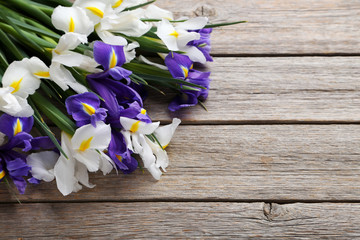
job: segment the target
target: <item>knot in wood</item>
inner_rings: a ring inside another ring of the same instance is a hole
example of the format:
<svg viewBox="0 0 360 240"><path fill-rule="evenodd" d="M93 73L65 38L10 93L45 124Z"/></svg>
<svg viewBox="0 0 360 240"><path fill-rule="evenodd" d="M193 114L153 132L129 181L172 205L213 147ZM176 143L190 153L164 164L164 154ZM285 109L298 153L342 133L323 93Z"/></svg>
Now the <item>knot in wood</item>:
<svg viewBox="0 0 360 240"><path fill-rule="evenodd" d="M211 17L216 16L216 9L212 7L205 5L201 5L203 6L200 6L194 10L193 14L196 16L202 16Z"/></svg>

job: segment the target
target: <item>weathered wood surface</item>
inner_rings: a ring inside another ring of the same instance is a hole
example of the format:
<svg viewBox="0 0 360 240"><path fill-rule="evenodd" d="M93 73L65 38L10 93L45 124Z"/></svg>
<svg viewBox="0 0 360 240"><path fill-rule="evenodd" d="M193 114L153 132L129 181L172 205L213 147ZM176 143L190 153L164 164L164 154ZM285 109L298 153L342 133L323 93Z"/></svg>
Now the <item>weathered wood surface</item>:
<svg viewBox="0 0 360 240"><path fill-rule="evenodd" d="M113 174L105 177L100 174L93 176L91 182L98 185L92 189L84 189L77 193L64 198L58 191L55 184L42 183L38 186L29 187L26 195L20 197L23 201L134 201L160 200L167 201L188 200L205 201L216 200L236 200L242 201L251 200L302 201L353 200L360 201L360 187L359 183L360 167L360 134L360 125L344 125L258 125L180 126L168 150L169 157L171 162L167 173L157 183L147 172L143 174L139 171L127 176ZM11 197L3 184L0 193L0 202L8 202Z"/></svg>
<svg viewBox="0 0 360 240"><path fill-rule="evenodd" d="M247 20L248 23L232 26L223 27L214 31L213 38L213 54L273 54L277 55L282 54L352 54L359 53L360 45L360 33L358 29L360 22L360 1L338 0L250 0L246 1L232 0L219 1L215 0L185 0L180 2L171 0L159 0L155 3L161 7L172 10L179 16L185 15L190 17L199 16L208 16L212 22Z"/></svg>
<svg viewBox="0 0 360 240"><path fill-rule="evenodd" d="M243 238L248 239L286 239L290 238L311 239L355 239L360 237L360 204L343 204L335 203L305 204L301 203L281 205L273 204L265 204L260 202L252 203L186 203L142 202L140 203L82 203L32 204L18 205L4 204L0 205L1 216L0 221L0 226L8 226L7 231L2 231L1 238L6 239L15 239L20 238L33 239L132 239L206 239L210 238L231 239Z"/></svg>
<svg viewBox="0 0 360 240"><path fill-rule="evenodd" d="M341 121L348 122L360 122L360 57L302 57L268 58L258 57L260 58L216 58L215 62L210 64L208 70L212 72L212 80L209 98L205 103L208 109L208 113L199 106L182 110L174 114L166 110L168 106L163 102L168 102L159 93L157 97L150 98L146 102L147 109L152 118L158 120L169 120L175 116L181 117L184 123L209 124L219 123L228 124L258 121L287 122L295 122L299 121L312 122L326 121L331 122Z"/></svg>
<svg viewBox="0 0 360 240"><path fill-rule="evenodd" d="M318 1L310 0L299 1L295 0L251 0L247 1L229 0L220 1L210 0L200 0L196 1L186 0L179 2L168 0L157 0L156 5L174 12L176 17L183 16L193 17L200 16L207 16L212 23L246 20L248 23L241 25L229 26L216 29L213 35L213 54L226 54L239 55L258 54L262 55L271 54L277 55L286 54L351 54L359 53L360 35L356 29L360 22L360 3L356 1L336 0L322 0Z"/></svg>
<svg viewBox="0 0 360 240"><path fill-rule="evenodd" d="M190 239L194 238L253 239L355 239L360 238L360 181L360 125L354 123L360 123L360 58L348 55L359 55L360 39L360 2L340 0L266 0L182 1L158 0L156 5L175 11L177 15L198 16L207 15L212 22L243 20L250 21L245 24L224 27L215 30L212 39L213 53L218 55L214 63L209 64L213 80L209 98L207 102L208 113L198 106L173 114L163 111L167 106L157 103L163 99L151 98L147 103L147 110L154 120L169 121L172 117L181 116L185 125L180 126L168 150L171 161L168 171L159 182L155 182L147 172L143 173L139 170L130 176L91 174L91 182L98 185L93 189L84 189L78 193L63 197L58 191L54 183L43 183L38 186L29 186L26 195L19 197L24 204L16 204L15 198L9 194L4 184L0 184L0 238L9 239L74 239L116 239L121 238ZM292 204L279 205L272 202L304 202ZM340 57L318 57L331 54ZM303 57L275 57L282 55ZM260 56L256 57L228 57L235 56Z"/></svg>

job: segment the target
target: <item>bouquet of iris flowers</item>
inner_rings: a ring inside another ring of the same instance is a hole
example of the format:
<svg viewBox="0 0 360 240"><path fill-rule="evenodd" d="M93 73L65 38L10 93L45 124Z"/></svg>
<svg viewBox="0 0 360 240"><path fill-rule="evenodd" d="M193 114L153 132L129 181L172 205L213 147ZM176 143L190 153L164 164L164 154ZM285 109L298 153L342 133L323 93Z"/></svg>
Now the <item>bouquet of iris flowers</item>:
<svg viewBox="0 0 360 240"><path fill-rule="evenodd" d="M162 94L177 93L168 108L172 111L202 103L208 95L211 72L202 72L194 69L194 63L203 64L212 60L210 53L210 35L212 28L236 23L209 24L206 17L174 19L173 14L145 0L77 0L72 3L65 0L0 0L0 75L1 79L0 96L0 180L14 183L20 194L24 194L27 183L38 184L42 181L49 182L55 180L59 191L64 195L79 191L83 186L94 187L89 181L89 172L103 171L104 176L113 170L127 174L141 166L147 169L155 179L159 180L169 163L166 148L181 121L175 118L170 125L160 126L160 122L153 122L143 105L147 89L152 89ZM62 130L60 134L54 134L54 128Z"/></svg>

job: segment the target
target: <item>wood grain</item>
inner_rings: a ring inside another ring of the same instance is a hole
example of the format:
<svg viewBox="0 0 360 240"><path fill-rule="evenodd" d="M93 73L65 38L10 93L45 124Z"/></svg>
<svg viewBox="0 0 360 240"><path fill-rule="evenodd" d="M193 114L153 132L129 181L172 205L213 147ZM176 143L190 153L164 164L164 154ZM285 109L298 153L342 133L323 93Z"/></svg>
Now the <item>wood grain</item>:
<svg viewBox="0 0 360 240"><path fill-rule="evenodd" d="M163 238L172 239L206 239L210 238L231 239L278 239L282 238L317 239L354 239L360 236L359 224L360 204L334 204L330 203L318 204L304 204L300 203L283 205L258 203L156 203L143 202L139 203L114 203L30 204L20 205L4 204L0 205L1 216L0 223L3 239L14 239L18 238L31 239L47 239L51 238L62 239L155 239Z"/></svg>
<svg viewBox="0 0 360 240"><path fill-rule="evenodd" d="M360 125L349 125L257 125L180 126L168 150L169 157L171 162L167 172L158 183L147 173L142 174L140 170L128 176L112 174L105 177L100 174L92 175L91 182L98 185L92 189L84 189L78 193L63 197L58 191L55 184L43 183L38 186L31 186L27 189L27 193L19 198L25 202L48 201L146 201L150 200L173 201L183 200L190 201L234 200L239 201L255 200L264 201L360 201L360 187L358 183L360 174L360 134ZM4 184L0 188L0 202L16 201L8 192Z"/></svg>
<svg viewBox="0 0 360 240"><path fill-rule="evenodd" d="M232 0L225 0L220 2L215 0L200 0L196 1L186 0L180 2L169 0L158 0L155 5L174 11L177 16L208 16L212 22L247 20L248 23L232 26L223 27L214 31L212 38L214 54L339 54L358 54L360 47L360 33L357 29L360 24L360 1L338 0L250 0L246 1Z"/></svg>
<svg viewBox="0 0 360 240"><path fill-rule="evenodd" d="M169 121L173 117L180 117L184 123L199 124L231 124L268 121L273 122L317 122L321 121L332 122L340 121L347 122L360 122L360 71L360 57L302 57L266 58L260 57L258 58L216 58L214 63L210 64L208 70L212 72L212 78L210 94L208 99L205 103L209 112L198 106L179 111L174 114L168 111L166 102L170 101L171 97L165 99L159 94L154 93L153 97L145 101L150 116L156 120Z"/></svg>

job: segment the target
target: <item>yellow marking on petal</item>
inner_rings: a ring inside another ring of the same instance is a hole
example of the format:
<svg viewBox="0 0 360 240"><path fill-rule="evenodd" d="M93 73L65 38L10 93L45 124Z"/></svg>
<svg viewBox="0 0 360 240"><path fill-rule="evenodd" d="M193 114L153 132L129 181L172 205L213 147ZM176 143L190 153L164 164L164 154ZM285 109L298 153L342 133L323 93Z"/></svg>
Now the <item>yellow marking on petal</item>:
<svg viewBox="0 0 360 240"><path fill-rule="evenodd" d="M193 69L194 65L193 63L190 67L190 69Z"/></svg>
<svg viewBox="0 0 360 240"><path fill-rule="evenodd" d="M75 28L75 24L73 19L71 16L69 26L69 32L74 32Z"/></svg>
<svg viewBox="0 0 360 240"><path fill-rule="evenodd" d="M163 147L163 149L167 148L169 144L166 145L161 147Z"/></svg>
<svg viewBox="0 0 360 240"><path fill-rule="evenodd" d="M14 127L14 136L21 132L22 132L22 125L19 119L20 118L17 118L16 125Z"/></svg>
<svg viewBox="0 0 360 240"><path fill-rule="evenodd" d="M189 70L185 67L181 66L182 71L183 69L184 77L187 78L188 76Z"/></svg>
<svg viewBox="0 0 360 240"><path fill-rule="evenodd" d="M39 77L46 78L50 77L50 73L47 71L48 72L44 71L40 71L33 74Z"/></svg>
<svg viewBox="0 0 360 240"><path fill-rule="evenodd" d="M22 82L23 78L19 79L21 80L15 81L9 86L15 89L10 93L14 93L18 91L19 91L21 82Z"/></svg>
<svg viewBox="0 0 360 240"><path fill-rule="evenodd" d="M133 124L132 125L130 129L131 132L134 133L139 129L139 125L141 121L138 121Z"/></svg>
<svg viewBox="0 0 360 240"><path fill-rule="evenodd" d="M116 66L117 62L117 57L115 53L114 49L112 49L112 55L110 61L109 68L114 68Z"/></svg>
<svg viewBox="0 0 360 240"><path fill-rule="evenodd" d="M92 107L92 106L85 103L81 103L83 106L84 111L89 115L91 115L95 114L96 111L94 107Z"/></svg>
<svg viewBox="0 0 360 240"><path fill-rule="evenodd" d="M79 151L83 151L87 150L90 146L91 140L92 142L93 137L88 138L87 140L83 140L80 146Z"/></svg>
<svg viewBox="0 0 360 240"><path fill-rule="evenodd" d="M144 115L146 114L146 109L142 108L140 113Z"/></svg>
<svg viewBox="0 0 360 240"><path fill-rule="evenodd" d="M179 33L177 31L175 31L170 34L168 35L175 36L177 39L179 35Z"/></svg>
<svg viewBox="0 0 360 240"><path fill-rule="evenodd" d="M61 52L57 50L54 50L55 53L59 55L61 54Z"/></svg>
<svg viewBox="0 0 360 240"><path fill-rule="evenodd" d="M0 180L5 177L5 171L1 170L3 171L0 171Z"/></svg>
<svg viewBox="0 0 360 240"><path fill-rule="evenodd" d="M112 7L112 8L116 8L120 6L123 2L123 0L120 0L116 2Z"/></svg>
<svg viewBox="0 0 360 240"><path fill-rule="evenodd" d="M121 163L123 158L120 156L120 155L115 154L116 157Z"/></svg>
<svg viewBox="0 0 360 240"><path fill-rule="evenodd" d="M104 13L99 9L95 7L86 7L86 9L90 10L93 14L101 18L103 18Z"/></svg>

